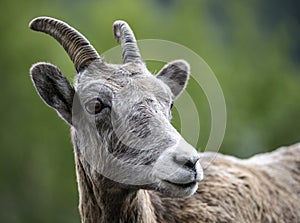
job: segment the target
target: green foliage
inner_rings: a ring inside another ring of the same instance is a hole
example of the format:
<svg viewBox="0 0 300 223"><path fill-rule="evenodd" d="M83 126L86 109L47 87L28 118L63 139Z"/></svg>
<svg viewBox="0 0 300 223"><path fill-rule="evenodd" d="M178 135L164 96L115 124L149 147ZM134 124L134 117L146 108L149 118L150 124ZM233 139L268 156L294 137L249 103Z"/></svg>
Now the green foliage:
<svg viewBox="0 0 300 223"><path fill-rule="evenodd" d="M220 152L246 157L259 152L269 151L279 146L291 144L299 141L300 123L300 94L299 90L300 80L299 57L295 57L295 49L299 48L299 26L294 18L281 14L280 18L273 22L274 16L264 14L266 6L265 1L184 1L158 0L154 1L138 0L127 1L115 0L88 1L4 0L0 2L2 11L1 28L1 52L0 56L1 80L0 84L1 118L0 194L0 216L1 222L17 223L22 222L80 222L77 208L78 200L72 149L69 137L68 127L38 97L31 83L28 72L30 65L38 61L47 61L58 65L71 81L75 71L64 50L52 39L48 36L30 31L27 27L30 20L36 16L47 15L64 20L80 30L101 53L116 45L110 28L115 19L125 19L134 30L138 39L152 38L164 39L182 44L193 50L208 63L216 75L223 90L226 101L228 114L226 135ZM203 149L208 138L210 129L210 113L207 100L200 87L192 79L187 90L193 97L200 99L195 102L200 114L201 132L198 147ZM158 71L163 64L148 62L150 71ZM175 109L174 122L177 128L180 118ZM271 4L267 7L277 7Z"/></svg>

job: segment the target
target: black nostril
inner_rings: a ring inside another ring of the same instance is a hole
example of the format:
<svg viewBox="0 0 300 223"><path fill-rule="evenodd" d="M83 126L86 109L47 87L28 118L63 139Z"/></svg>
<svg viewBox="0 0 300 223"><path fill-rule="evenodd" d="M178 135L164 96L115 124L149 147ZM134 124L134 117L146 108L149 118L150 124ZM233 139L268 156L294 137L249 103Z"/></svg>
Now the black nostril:
<svg viewBox="0 0 300 223"><path fill-rule="evenodd" d="M187 161L184 165L189 168L194 168L195 166L195 165L192 161L188 160L190 161Z"/></svg>
<svg viewBox="0 0 300 223"><path fill-rule="evenodd" d="M196 158L188 159L187 162L183 165L186 167L190 169L195 170L195 168L196 164L199 159L199 157L194 157Z"/></svg>
<svg viewBox="0 0 300 223"><path fill-rule="evenodd" d="M198 156L200 155L194 156L188 156L179 154L174 157L174 161L178 164L181 165L186 168L190 169L194 171L196 171L196 164L200 157Z"/></svg>

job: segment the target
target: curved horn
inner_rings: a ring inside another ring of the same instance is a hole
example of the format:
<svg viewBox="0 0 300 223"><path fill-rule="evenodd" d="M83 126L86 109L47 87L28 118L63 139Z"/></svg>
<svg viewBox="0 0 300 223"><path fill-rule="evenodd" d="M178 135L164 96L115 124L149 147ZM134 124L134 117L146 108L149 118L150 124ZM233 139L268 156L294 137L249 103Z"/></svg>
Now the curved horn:
<svg viewBox="0 0 300 223"><path fill-rule="evenodd" d="M124 21L119 20L114 22L113 27L115 39L119 42L121 40L122 49L122 53L123 63L132 62L142 62L141 56L137 45L135 37L131 29L128 24Z"/></svg>
<svg viewBox="0 0 300 223"><path fill-rule="evenodd" d="M50 35L58 41L64 48L73 62L75 67L78 72L90 63L95 60L100 60L100 57L92 45L88 41L85 37L76 30L65 23L61 21L48 17L39 17L34 19L30 22L29 27L33 30L43 32Z"/></svg>

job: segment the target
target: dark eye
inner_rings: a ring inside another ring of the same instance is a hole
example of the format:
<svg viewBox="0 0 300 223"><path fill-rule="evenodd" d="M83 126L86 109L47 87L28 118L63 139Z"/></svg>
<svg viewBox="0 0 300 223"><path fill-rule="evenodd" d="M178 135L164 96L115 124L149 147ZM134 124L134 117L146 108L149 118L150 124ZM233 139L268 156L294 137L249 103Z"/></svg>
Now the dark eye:
<svg viewBox="0 0 300 223"><path fill-rule="evenodd" d="M103 110L104 106L100 99L98 98L91 100L85 104L85 109L86 109L88 113L93 114L97 114Z"/></svg>
<svg viewBox="0 0 300 223"><path fill-rule="evenodd" d="M170 106L170 111L172 109L174 104L173 105L173 101Z"/></svg>

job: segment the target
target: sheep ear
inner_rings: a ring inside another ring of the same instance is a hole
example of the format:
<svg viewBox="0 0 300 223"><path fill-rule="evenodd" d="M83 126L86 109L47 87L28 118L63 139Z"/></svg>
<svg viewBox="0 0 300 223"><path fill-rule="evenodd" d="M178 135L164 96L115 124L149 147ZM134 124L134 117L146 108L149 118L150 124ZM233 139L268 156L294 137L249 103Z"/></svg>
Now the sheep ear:
<svg viewBox="0 0 300 223"><path fill-rule="evenodd" d="M190 69L189 65L186 61L182 60L178 60L171 62L164 66L159 73L158 73L156 77L161 80L166 84L168 85L172 92L174 96L174 99L178 97L183 90L185 89L189 76Z"/></svg>
<svg viewBox="0 0 300 223"><path fill-rule="evenodd" d="M56 110L60 117L64 120L69 124L72 125L72 107L75 91L66 78L60 71L57 67L51 64L45 63L37 63L32 66L30 70L30 74L34 85L38 93L45 103Z"/></svg>

